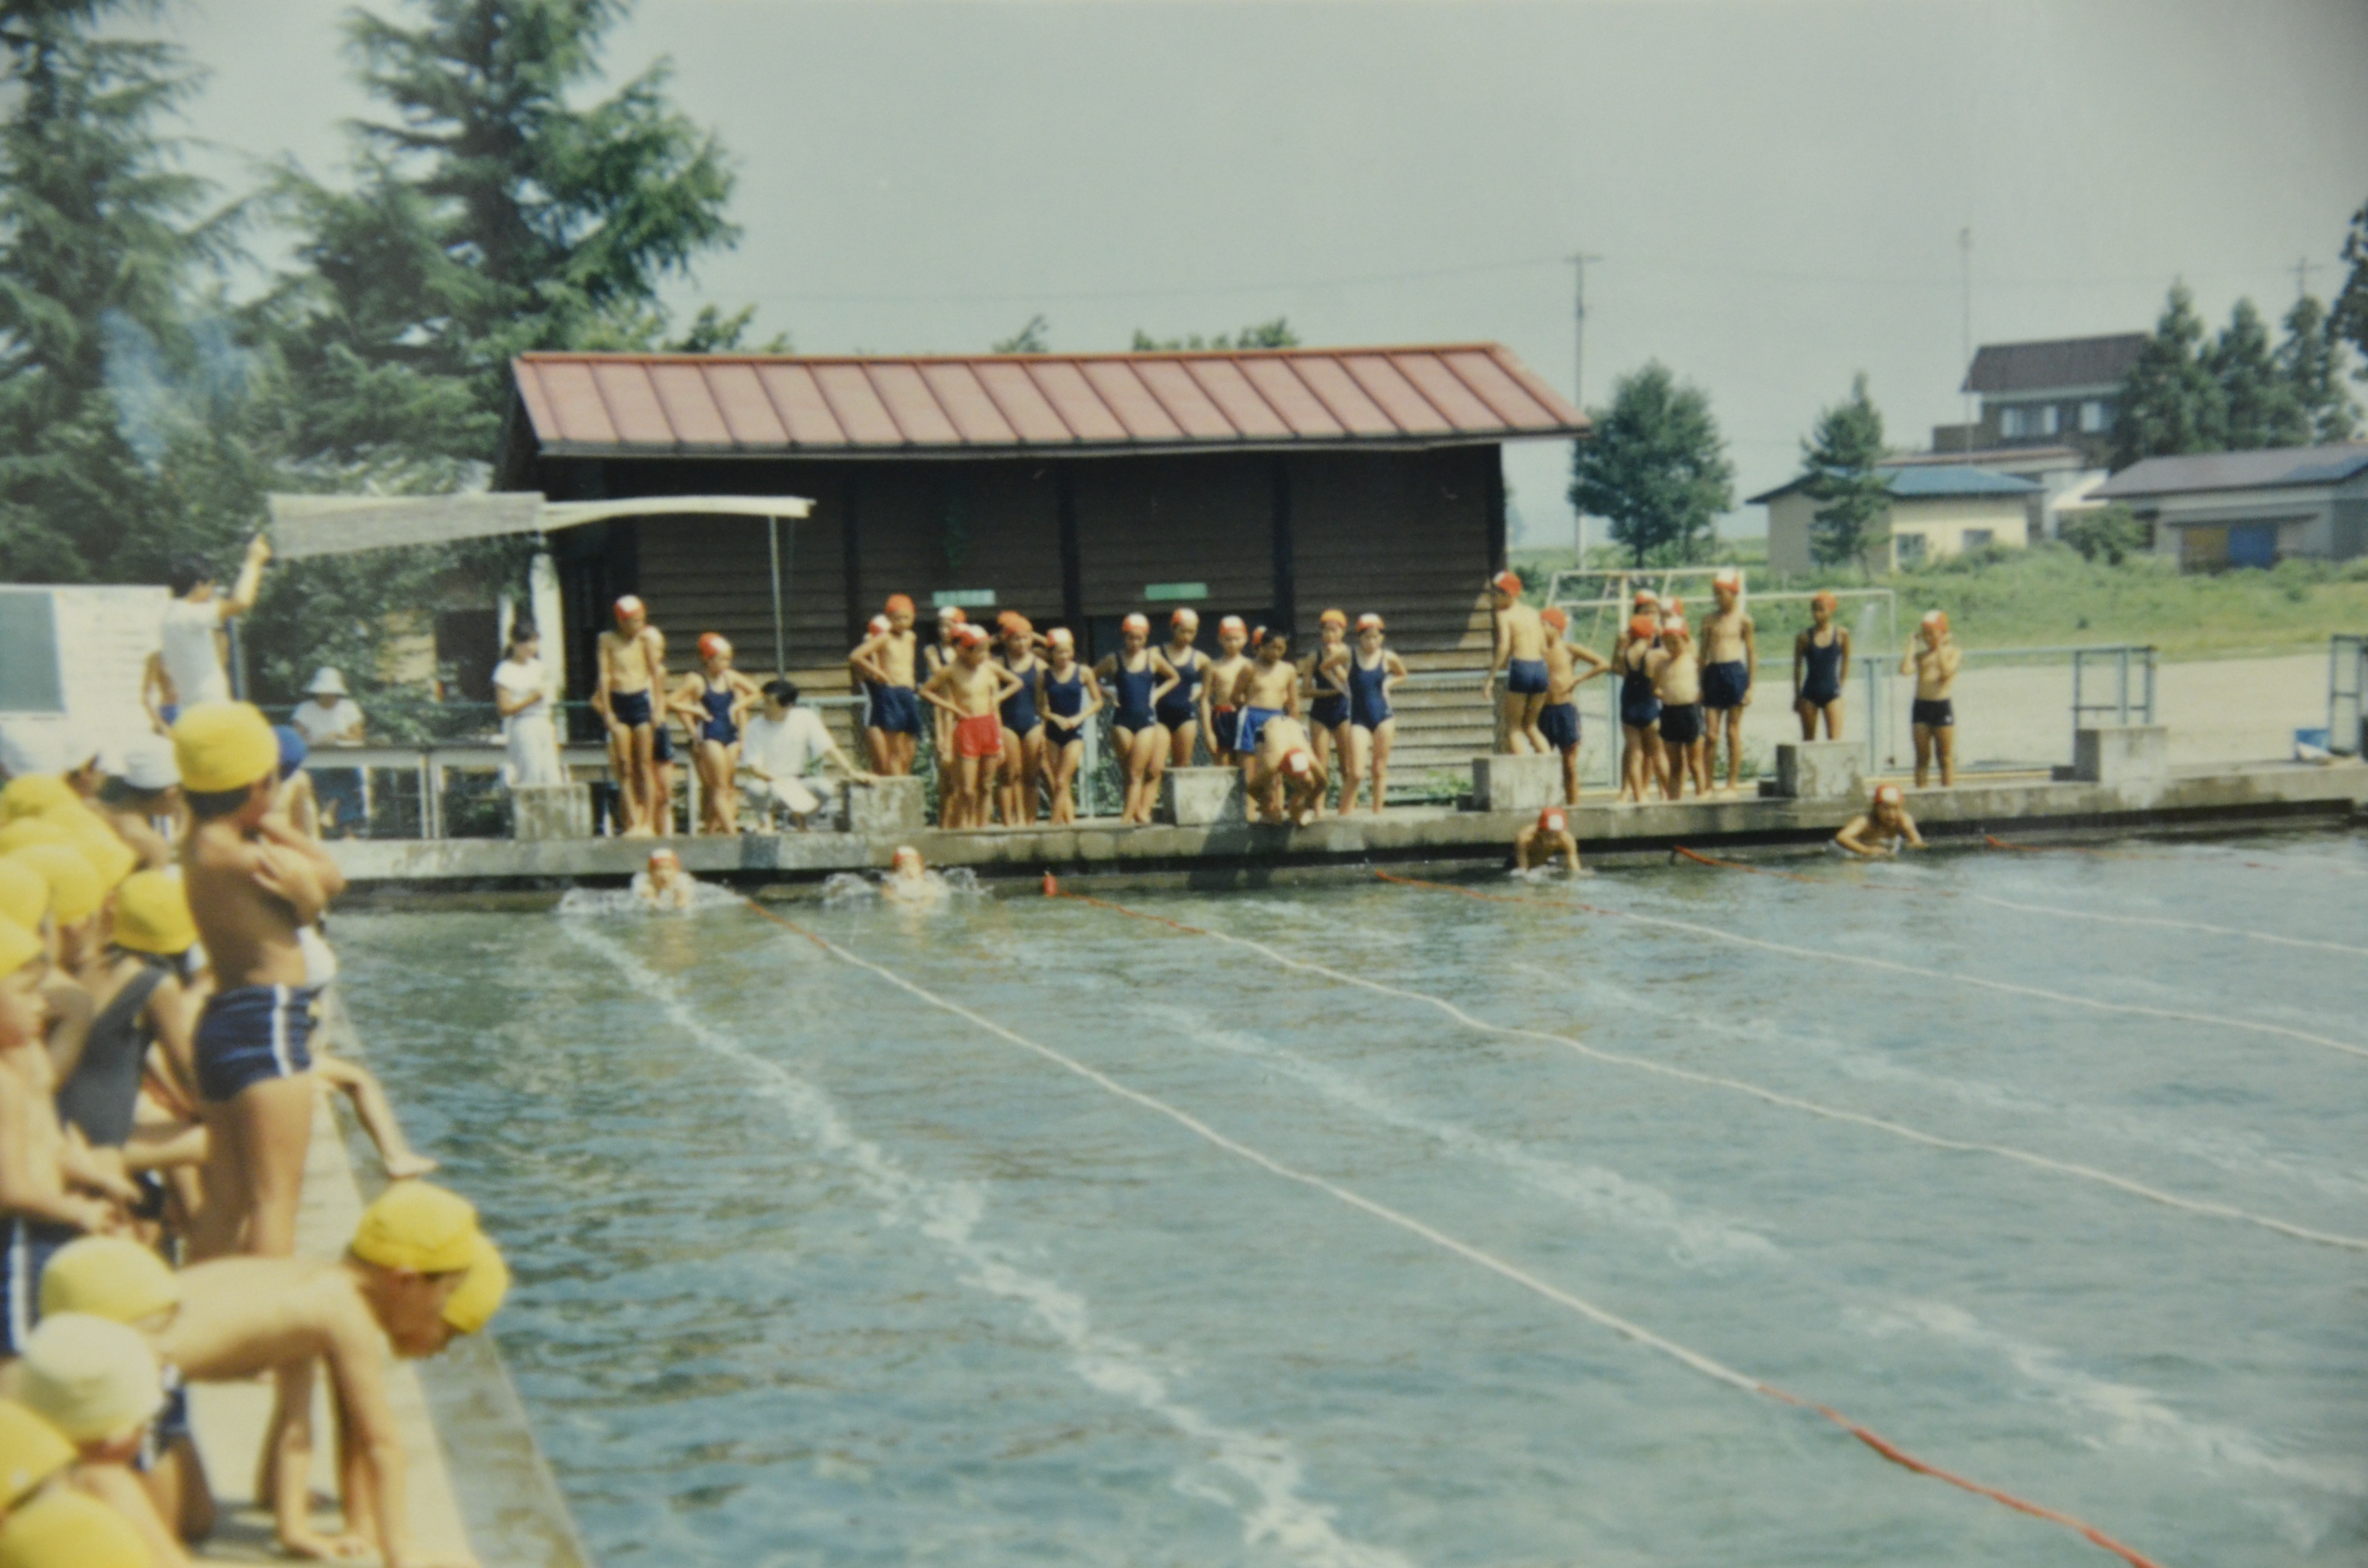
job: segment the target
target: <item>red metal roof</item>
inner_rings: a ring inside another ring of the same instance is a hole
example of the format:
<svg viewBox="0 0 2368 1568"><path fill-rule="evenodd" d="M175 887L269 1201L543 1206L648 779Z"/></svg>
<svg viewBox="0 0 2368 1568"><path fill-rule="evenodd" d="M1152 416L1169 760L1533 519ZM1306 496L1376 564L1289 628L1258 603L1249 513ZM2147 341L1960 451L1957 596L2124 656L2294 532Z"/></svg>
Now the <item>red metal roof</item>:
<svg viewBox="0 0 2368 1568"><path fill-rule="evenodd" d="M544 456L798 454L858 457L945 453L1445 445L1584 434L1587 420L1500 345L1479 344L1395 347L922 358L530 353L512 362L520 402Z"/></svg>

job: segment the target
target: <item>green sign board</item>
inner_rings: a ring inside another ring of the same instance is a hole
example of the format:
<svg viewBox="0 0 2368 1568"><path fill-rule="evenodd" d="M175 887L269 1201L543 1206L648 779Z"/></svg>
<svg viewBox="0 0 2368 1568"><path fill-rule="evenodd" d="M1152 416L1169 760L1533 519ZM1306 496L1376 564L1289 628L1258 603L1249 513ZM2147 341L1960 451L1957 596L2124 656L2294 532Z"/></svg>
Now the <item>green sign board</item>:
<svg viewBox="0 0 2368 1568"><path fill-rule="evenodd" d="M932 604L935 608L960 608L965 609L994 608L996 602L996 591L992 589L937 590L932 596Z"/></svg>
<svg viewBox="0 0 2368 1568"><path fill-rule="evenodd" d="M1206 599L1209 596L1206 584L1199 582L1148 584L1144 589L1144 598L1151 602L1166 602Z"/></svg>

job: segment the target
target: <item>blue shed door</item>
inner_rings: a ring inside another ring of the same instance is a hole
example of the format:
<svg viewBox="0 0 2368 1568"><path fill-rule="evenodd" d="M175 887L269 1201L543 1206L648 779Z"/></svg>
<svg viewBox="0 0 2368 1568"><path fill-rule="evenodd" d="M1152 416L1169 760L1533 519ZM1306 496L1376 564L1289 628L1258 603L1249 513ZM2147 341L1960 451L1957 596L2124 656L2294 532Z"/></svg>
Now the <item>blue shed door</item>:
<svg viewBox="0 0 2368 1568"><path fill-rule="evenodd" d="M2232 567L2270 568L2277 563L2277 528L2273 525L2232 526L2227 532L2227 564Z"/></svg>

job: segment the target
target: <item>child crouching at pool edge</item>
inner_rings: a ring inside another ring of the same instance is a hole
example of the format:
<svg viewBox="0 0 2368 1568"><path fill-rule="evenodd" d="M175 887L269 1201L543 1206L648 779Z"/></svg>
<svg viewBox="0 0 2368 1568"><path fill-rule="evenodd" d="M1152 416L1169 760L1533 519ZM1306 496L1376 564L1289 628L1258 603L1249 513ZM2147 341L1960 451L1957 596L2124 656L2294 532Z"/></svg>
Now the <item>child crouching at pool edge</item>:
<svg viewBox="0 0 2368 1568"><path fill-rule="evenodd" d="M1855 857L1869 858L1896 858L1904 842L1907 846L1920 849L1927 846L1904 804L1904 793L1898 785L1887 783L1876 787L1868 812L1854 817L1836 835L1835 846Z"/></svg>

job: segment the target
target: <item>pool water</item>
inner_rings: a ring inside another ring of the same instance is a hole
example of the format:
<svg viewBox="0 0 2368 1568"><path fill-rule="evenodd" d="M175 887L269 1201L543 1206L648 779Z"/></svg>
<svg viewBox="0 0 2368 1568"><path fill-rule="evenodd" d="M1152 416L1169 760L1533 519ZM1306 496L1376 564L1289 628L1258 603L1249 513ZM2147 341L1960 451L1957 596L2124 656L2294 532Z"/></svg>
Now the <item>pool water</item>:
<svg viewBox="0 0 2368 1568"><path fill-rule="evenodd" d="M591 1548L605 1567L788 1564L2089 1564L2112 1561L2073 1534L1896 1468L1816 1416L1716 1382L1417 1234L1247 1160L748 911L728 907L683 917L361 913L337 921L350 1000L372 1066L518 1265L496 1335ZM1935 1464L2078 1516L2172 1566L2358 1562L2368 1553L2368 1256L2187 1212L1987 1153L1953 1153L1459 1023L1429 1006L1280 965L1259 951L1030 892L909 913L860 900L786 907L798 925L1249 1149L1370 1199L1744 1373L1831 1404ZM2368 1060L2290 1036L2112 1011L1730 944L1574 908L1577 900L1758 938L2366 1045L2360 955L2124 920L2184 921L2337 944L2368 941L2368 854L2357 839L2286 839L2098 855L1960 855L1884 868L1808 863L1804 882L1700 867L1468 888L1547 902L1504 904L1380 882L1312 891L1128 896L1129 907L1258 940L1277 953L1449 1001L1470 1014L1964 1140L2005 1145L2331 1233L2368 1236Z"/></svg>

